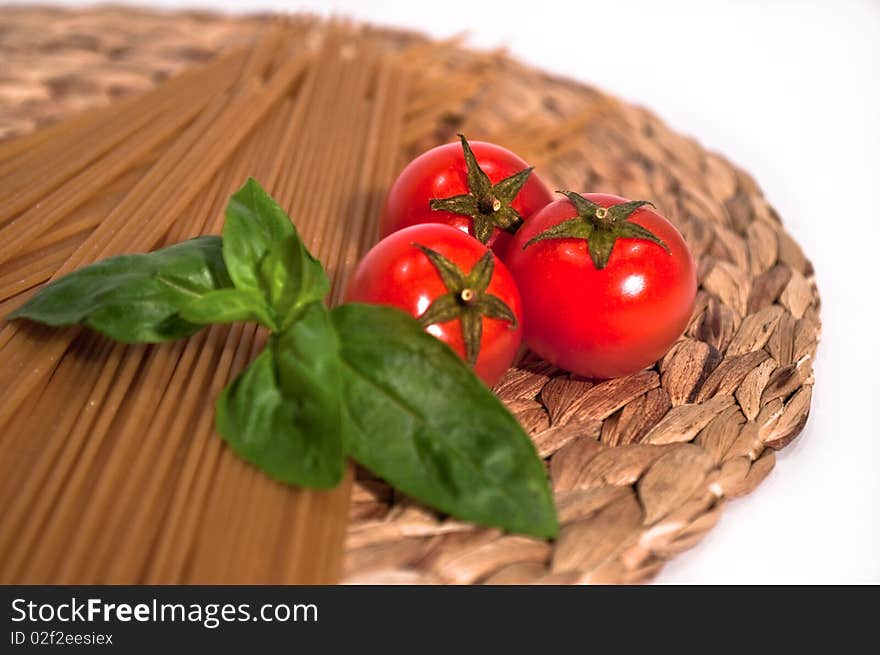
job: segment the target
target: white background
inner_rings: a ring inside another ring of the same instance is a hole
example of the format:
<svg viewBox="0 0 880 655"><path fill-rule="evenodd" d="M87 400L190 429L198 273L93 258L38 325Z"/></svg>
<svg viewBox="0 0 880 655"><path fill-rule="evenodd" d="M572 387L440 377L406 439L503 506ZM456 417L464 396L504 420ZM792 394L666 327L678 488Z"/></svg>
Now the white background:
<svg viewBox="0 0 880 655"><path fill-rule="evenodd" d="M880 583L880 430L877 407L880 377L878 295L880 159L880 0L724 1L672 0L487 2L448 0L442 2L270 1L176 2L166 0L144 4L245 10L274 9L346 14L376 22L413 28L441 37L469 30L473 47L506 46L514 55L534 65L585 81L652 109L678 130L695 136L707 147L721 152L753 174L815 265L823 303L823 334L817 362L812 416L802 436L779 454L776 470L753 495L731 502L717 527L696 548L669 563L658 579L664 583Z"/></svg>

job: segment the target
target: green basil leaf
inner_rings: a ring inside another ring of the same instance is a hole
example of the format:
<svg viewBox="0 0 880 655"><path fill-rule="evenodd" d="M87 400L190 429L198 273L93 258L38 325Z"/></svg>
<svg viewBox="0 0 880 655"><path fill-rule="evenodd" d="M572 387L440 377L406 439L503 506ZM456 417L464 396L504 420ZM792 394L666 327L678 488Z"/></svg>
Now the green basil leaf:
<svg viewBox="0 0 880 655"><path fill-rule="evenodd" d="M221 435L240 456L279 481L306 487L327 488L335 486L342 478L344 467L341 400L339 392L341 369L338 340L327 311L320 303L314 303L305 309L297 322L284 332L272 336L267 347L247 369L222 392L216 407L216 424Z"/></svg>
<svg viewBox="0 0 880 655"><path fill-rule="evenodd" d="M273 329L275 328L274 318L269 311L263 298L259 293L231 288L214 290L194 299L180 309L180 316L185 320L193 323L202 324L227 323L239 321L254 321Z"/></svg>
<svg viewBox="0 0 880 655"><path fill-rule="evenodd" d="M280 329L284 329L293 322L301 309L310 303L323 300L330 289L330 282L320 262L309 253L298 235L294 234L272 245L259 267L260 283L267 301L277 317Z"/></svg>
<svg viewBox="0 0 880 655"><path fill-rule="evenodd" d="M113 257L82 268L48 284L21 307L6 318L13 319L27 319L53 326L83 324L114 339L127 343L160 342L189 336L203 327L202 323L185 320L179 310L194 299L214 290L232 286L222 255L221 239L216 236L203 236L149 253Z"/></svg>
<svg viewBox="0 0 880 655"><path fill-rule="evenodd" d="M309 253L286 213L254 179L249 178L243 187L231 197L226 210L226 219L223 230L223 255L236 288L245 291L259 291L275 316L278 329L282 329L291 323L302 308L314 301L324 299L330 288L330 283L320 262Z"/></svg>
<svg viewBox="0 0 880 655"><path fill-rule="evenodd" d="M408 495L458 518L544 538L556 536L559 527L545 469L529 437L501 402L446 345L423 331L416 320L393 308L350 303L332 310L331 315L341 343L347 450L357 461Z"/></svg>
<svg viewBox="0 0 880 655"><path fill-rule="evenodd" d="M242 290L261 290L259 275L259 264L275 243L296 234L296 230L284 211L253 178L248 178L243 187L231 197L227 205L223 230L223 256L235 287Z"/></svg>

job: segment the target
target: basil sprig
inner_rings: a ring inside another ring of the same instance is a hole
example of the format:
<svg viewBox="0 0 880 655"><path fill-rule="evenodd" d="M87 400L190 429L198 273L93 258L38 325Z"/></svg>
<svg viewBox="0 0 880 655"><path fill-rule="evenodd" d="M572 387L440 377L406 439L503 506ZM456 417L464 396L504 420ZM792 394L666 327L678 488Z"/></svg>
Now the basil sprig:
<svg viewBox="0 0 880 655"><path fill-rule="evenodd" d="M218 397L215 425L234 452L279 481L306 487L333 488L343 476L345 456L350 456L407 495L455 517L543 538L553 538L559 529L546 473L530 439L512 415L450 348L424 331L413 317L393 308L350 303L328 311L323 303L331 284L320 262L309 253L284 210L251 178L229 201L222 237L202 237L149 253L116 257L85 267L47 285L8 318L23 318L54 326L82 324L120 341L153 343L188 336L207 324L254 320L272 331L265 349Z"/></svg>

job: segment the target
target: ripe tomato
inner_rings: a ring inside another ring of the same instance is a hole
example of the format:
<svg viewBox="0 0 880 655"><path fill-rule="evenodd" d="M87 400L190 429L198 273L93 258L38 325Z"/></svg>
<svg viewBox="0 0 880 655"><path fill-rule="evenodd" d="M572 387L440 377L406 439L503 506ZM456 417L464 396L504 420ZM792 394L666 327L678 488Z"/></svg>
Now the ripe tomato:
<svg viewBox="0 0 880 655"><path fill-rule="evenodd" d="M530 348L551 363L584 377L607 378L627 375L644 368L663 356L686 328L693 308L697 287L694 264L683 238L673 225L642 201L630 202L614 195L564 193L568 198L555 201L527 220L516 236L507 260L522 295L526 319L524 339Z"/></svg>
<svg viewBox="0 0 880 655"><path fill-rule="evenodd" d="M423 223L445 223L468 233L490 247L503 259L513 233L527 217L553 200L553 195L522 159L507 149L491 143L477 141L470 143L460 134L461 144L451 143L430 149L409 163L390 188L380 223L380 233L383 237L407 226Z"/></svg>
<svg viewBox="0 0 880 655"><path fill-rule="evenodd" d="M360 262L349 284L345 300L395 306L418 318L428 332L446 343L460 356L471 363L477 375L489 386L493 386L512 363L521 341L522 314L520 296L510 272L485 246L459 230L440 224L422 224L400 230L382 240L370 250Z"/></svg>

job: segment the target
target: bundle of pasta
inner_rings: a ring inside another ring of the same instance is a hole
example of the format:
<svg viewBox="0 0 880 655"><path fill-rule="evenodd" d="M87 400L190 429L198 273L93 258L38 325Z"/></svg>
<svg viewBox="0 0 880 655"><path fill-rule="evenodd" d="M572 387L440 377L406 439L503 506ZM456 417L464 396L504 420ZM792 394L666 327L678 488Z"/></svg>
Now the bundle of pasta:
<svg viewBox="0 0 880 655"><path fill-rule="evenodd" d="M301 490L278 484L234 456L214 434L212 402L261 347L266 335L254 325L213 326L190 339L161 347L117 344L77 327L54 332L25 322L0 325L0 445L6 455L0 460L0 580L4 583L240 583L328 582L338 577L351 478L330 493ZM0 313L6 315L49 281L90 263L117 254L148 251L198 235L219 233L226 200L248 175L255 175L296 218L302 236L331 271L333 302L348 271L373 238L379 207L373 190L387 185L394 171L405 99L405 75L349 28L323 29L321 43L295 28L277 22L249 49L225 53L204 67L178 75L148 93L0 145Z"/></svg>

